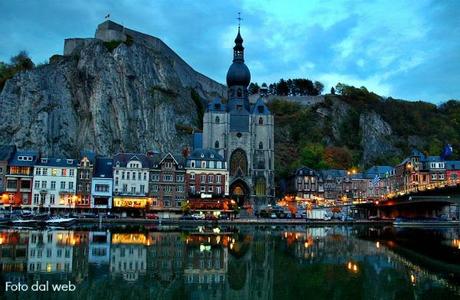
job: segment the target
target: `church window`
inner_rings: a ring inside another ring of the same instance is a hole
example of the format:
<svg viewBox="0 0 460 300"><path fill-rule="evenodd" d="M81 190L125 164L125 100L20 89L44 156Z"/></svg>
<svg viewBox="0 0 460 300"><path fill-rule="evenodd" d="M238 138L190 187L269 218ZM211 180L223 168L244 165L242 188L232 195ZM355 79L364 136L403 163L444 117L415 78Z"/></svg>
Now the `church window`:
<svg viewBox="0 0 460 300"><path fill-rule="evenodd" d="M266 185L265 178L263 177L259 177L256 182L256 196L265 196L266 192Z"/></svg>
<svg viewBox="0 0 460 300"><path fill-rule="evenodd" d="M259 113L263 113L264 111L264 107L260 105L258 107L258 111Z"/></svg>
<svg viewBox="0 0 460 300"><path fill-rule="evenodd" d="M237 149L232 153L230 161L230 175L235 176L246 176L247 172L248 164L245 152L241 149Z"/></svg>
<svg viewBox="0 0 460 300"><path fill-rule="evenodd" d="M259 125L263 125L263 118L261 117L259 117L258 125L259 123Z"/></svg>
<svg viewBox="0 0 460 300"><path fill-rule="evenodd" d="M219 147L219 141L215 141L215 148L218 149Z"/></svg>
<svg viewBox="0 0 460 300"><path fill-rule="evenodd" d="M216 116L215 121L215 123L219 124L220 123L220 119L219 116Z"/></svg>
<svg viewBox="0 0 460 300"><path fill-rule="evenodd" d="M263 149L263 142L259 142L259 149Z"/></svg>
<svg viewBox="0 0 460 300"><path fill-rule="evenodd" d="M241 88L238 88L237 93L237 97L242 97L242 92Z"/></svg>

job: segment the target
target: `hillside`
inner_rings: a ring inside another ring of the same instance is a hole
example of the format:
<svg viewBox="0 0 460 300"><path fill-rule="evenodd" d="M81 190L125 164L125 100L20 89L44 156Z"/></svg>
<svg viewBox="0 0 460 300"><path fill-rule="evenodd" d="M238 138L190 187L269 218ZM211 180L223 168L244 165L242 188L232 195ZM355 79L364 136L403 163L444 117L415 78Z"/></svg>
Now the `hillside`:
<svg viewBox="0 0 460 300"><path fill-rule="evenodd" d="M385 164L394 165L400 162L414 147L432 155L439 155L444 145L450 143L454 149L454 154L451 159L460 159L460 101L451 100L439 106L424 102L414 102L381 97L362 88L341 85L340 95L325 94L324 101L310 105L303 105L297 101L289 101L284 98L271 100L269 106L275 114L275 143L276 167L279 176L283 177L300 165L307 165L314 168L348 168L352 167L365 168L374 164Z"/></svg>
<svg viewBox="0 0 460 300"><path fill-rule="evenodd" d="M124 28L115 23L109 21L99 25L95 38L75 39L66 39L63 55L55 55L50 58L50 63L18 73L6 82L0 94L0 144L14 144L21 148L36 149L48 155L65 155L74 156L83 148L91 149L103 154L109 155L121 151L176 151L190 143L192 129L200 127L203 103L218 95L223 95L225 87L195 71L165 44L160 39Z"/></svg>

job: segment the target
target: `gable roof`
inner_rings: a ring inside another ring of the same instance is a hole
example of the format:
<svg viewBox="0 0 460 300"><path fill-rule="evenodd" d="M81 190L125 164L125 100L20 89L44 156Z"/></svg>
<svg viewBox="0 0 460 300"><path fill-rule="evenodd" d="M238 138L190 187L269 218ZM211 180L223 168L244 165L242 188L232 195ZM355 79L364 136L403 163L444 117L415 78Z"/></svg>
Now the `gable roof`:
<svg viewBox="0 0 460 300"><path fill-rule="evenodd" d="M141 162L144 169L145 168L150 168L152 164L152 159L146 155L145 154L137 153L119 153L113 156L113 165L116 166L118 162L121 168L122 167L126 167L128 162L132 160L137 160Z"/></svg>
<svg viewBox="0 0 460 300"><path fill-rule="evenodd" d="M271 113L265 103L263 99L264 98L258 98L258 99L256 102L253 106L251 112L252 114L261 115L270 115Z"/></svg>

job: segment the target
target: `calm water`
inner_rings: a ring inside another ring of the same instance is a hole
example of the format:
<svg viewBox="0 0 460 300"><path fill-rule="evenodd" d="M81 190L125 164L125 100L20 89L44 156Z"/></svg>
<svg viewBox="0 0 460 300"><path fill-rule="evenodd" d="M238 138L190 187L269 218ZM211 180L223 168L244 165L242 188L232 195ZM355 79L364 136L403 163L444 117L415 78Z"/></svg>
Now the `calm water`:
<svg viewBox="0 0 460 300"><path fill-rule="evenodd" d="M402 230L389 227L348 227L344 226L324 227L192 227L188 228L168 227L129 227L81 228L73 230L33 230L1 229L0 233L1 299L232 299L460 299L460 232L458 228L428 230L410 229ZM34 283L44 284L40 288L52 289L55 284L68 284L69 280L76 290L64 292L31 292ZM11 289L14 282L19 282L28 287L27 291L5 291L6 285Z"/></svg>

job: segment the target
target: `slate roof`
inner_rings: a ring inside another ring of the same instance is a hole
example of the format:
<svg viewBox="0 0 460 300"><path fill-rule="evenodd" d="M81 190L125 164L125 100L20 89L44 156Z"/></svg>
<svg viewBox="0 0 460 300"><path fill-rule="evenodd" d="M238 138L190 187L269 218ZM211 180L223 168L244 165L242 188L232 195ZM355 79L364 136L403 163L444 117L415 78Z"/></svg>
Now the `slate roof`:
<svg viewBox="0 0 460 300"><path fill-rule="evenodd" d="M97 158L96 161L94 172L94 177L111 178L113 177L113 160L110 158Z"/></svg>
<svg viewBox="0 0 460 300"><path fill-rule="evenodd" d="M209 102L207 107L207 111L213 111L224 112L228 109L227 108L226 104L222 103L222 102L220 98L216 98Z"/></svg>
<svg viewBox="0 0 460 300"><path fill-rule="evenodd" d="M271 113L262 98L259 98L256 102L252 108L251 112L252 114L261 115L270 115Z"/></svg>
<svg viewBox="0 0 460 300"><path fill-rule="evenodd" d="M297 176L308 175L320 176L319 172L313 169L304 166L297 169L296 170L294 174Z"/></svg>
<svg viewBox="0 0 460 300"><path fill-rule="evenodd" d="M36 164L39 155L38 151L17 151L10 159L8 162L8 165L13 166L32 166ZM32 157L31 161L20 160L17 158L24 156Z"/></svg>
<svg viewBox="0 0 460 300"><path fill-rule="evenodd" d="M339 178L347 176L347 171L342 169L328 169L324 170L321 170L320 172L324 178L330 176L333 178Z"/></svg>
<svg viewBox="0 0 460 300"><path fill-rule="evenodd" d="M36 166L41 166L60 167L77 167L78 163L78 159L58 158L50 158L42 157L41 159L37 160Z"/></svg>
<svg viewBox="0 0 460 300"><path fill-rule="evenodd" d="M0 161L8 161L14 154L16 150L16 146L12 145L0 145Z"/></svg>
<svg viewBox="0 0 460 300"><path fill-rule="evenodd" d="M132 160L137 160L141 162L143 168L150 168L152 165L152 159L146 155L145 154L137 153L119 153L113 156L113 165L116 166L118 162L120 167L126 167L128 162Z"/></svg>
<svg viewBox="0 0 460 300"><path fill-rule="evenodd" d="M224 159L216 150L212 149L196 149L191 153L187 159L190 160L199 160L216 161L220 161L224 162L225 160Z"/></svg>
<svg viewBox="0 0 460 300"><path fill-rule="evenodd" d="M445 161L445 166L447 170L460 170L460 161Z"/></svg>
<svg viewBox="0 0 460 300"><path fill-rule="evenodd" d="M374 166L370 168L363 173L363 177L369 179L373 179L377 176L379 176L381 178L382 178L389 175L393 172L394 168L390 166Z"/></svg>

